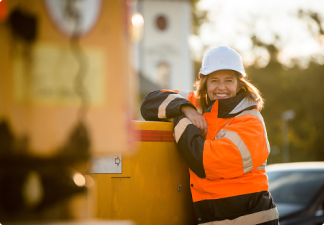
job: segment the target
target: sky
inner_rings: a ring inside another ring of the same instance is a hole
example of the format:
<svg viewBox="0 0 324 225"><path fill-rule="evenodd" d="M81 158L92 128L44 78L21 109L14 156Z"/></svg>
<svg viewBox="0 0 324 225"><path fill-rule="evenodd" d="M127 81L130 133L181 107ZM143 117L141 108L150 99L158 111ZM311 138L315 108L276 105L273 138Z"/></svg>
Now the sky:
<svg viewBox="0 0 324 225"><path fill-rule="evenodd" d="M279 57L279 61L286 65L291 65L291 58L299 58L302 65L306 67L311 56L319 63L324 63L324 34L320 37L316 36L318 27L314 21L305 16L301 19L297 17L299 9L306 11L310 10L318 13L323 21L322 26L324 30L324 0L243 0L201 0L196 7L200 10L207 10L209 23L203 24L200 28L198 36L192 35L189 40L191 48L195 58L199 60L207 50L220 45L227 45L239 51L244 60L245 64L251 64L256 59L260 66L265 66L269 60L269 56L265 50L261 48L256 48L252 49L251 35L254 33L264 43L270 44L275 42L275 46L280 49ZM275 41L276 34L280 41ZM207 45L207 49L203 48Z"/></svg>

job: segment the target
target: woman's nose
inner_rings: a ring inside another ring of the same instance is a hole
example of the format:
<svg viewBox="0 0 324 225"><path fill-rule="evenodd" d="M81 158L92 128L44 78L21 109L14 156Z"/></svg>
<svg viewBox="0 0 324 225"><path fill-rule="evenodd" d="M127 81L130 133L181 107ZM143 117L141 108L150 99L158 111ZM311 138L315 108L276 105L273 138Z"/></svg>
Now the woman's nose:
<svg viewBox="0 0 324 225"><path fill-rule="evenodd" d="M218 89L222 90L225 89L225 84L222 82L220 82L218 86Z"/></svg>

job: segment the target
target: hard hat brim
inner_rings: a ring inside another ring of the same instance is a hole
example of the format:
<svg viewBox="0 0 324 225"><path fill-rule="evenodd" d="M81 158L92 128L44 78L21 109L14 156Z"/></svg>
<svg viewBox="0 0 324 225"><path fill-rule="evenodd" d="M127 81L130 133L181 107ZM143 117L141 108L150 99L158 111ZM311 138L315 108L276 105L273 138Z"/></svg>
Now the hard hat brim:
<svg viewBox="0 0 324 225"><path fill-rule="evenodd" d="M202 69L200 69L199 76L200 80L201 79L201 75L204 75L205 76L210 74L216 71L223 70L230 70L235 71L241 74L242 74L243 78L244 76L245 78L246 74L244 70L243 71L232 69L234 68L223 67L221 68L219 68L215 69L217 68L206 70L205 69L202 73Z"/></svg>

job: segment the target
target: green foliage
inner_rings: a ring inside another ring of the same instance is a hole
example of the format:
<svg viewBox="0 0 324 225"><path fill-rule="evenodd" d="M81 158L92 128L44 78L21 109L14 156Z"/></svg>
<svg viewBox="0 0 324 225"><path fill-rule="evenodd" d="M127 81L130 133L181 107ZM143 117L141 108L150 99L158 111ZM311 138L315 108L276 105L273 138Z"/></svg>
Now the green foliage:
<svg viewBox="0 0 324 225"><path fill-rule="evenodd" d="M271 146L277 146L282 149L282 121L281 116L284 111L291 109L295 111L295 118L289 121L289 139L290 161L315 161L324 160L324 106L323 102L324 94L324 90L323 86L324 80L324 65L320 65L315 63L310 63L307 69L300 69L297 65L289 69L284 69L277 61L271 61L266 67L262 68L251 67L247 68L248 76L252 83L258 87L265 99L265 107L262 112L267 128L269 141ZM269 163L275 163L282 162L282 150L278 153L269 155Z"/></svg>
<svg viewBox="0 0 324 225"><path fill-rule="evenodd" d="M298 60L296 59L293 67L287 69L286 67L278 62L278 53L281 51L272 44L265 44L256 37L252 35L253 46L261 47L267 50L270 56L269 64L263 68L258 68L257 65L247 68L250 80L255 84L263 94L266 101L265 108L262 113L264 117L271 146L277 146L282 150L275 154L271 154L268 163L277 163L283 161L282 144L282 134L283 124L281 116L284 111L292 109L295 113L295 119L288 121L289 127L289 132L288 136L289 140L290 161L317 161L324 160L324 148L322 147L324 143L324 106L323 102L324 94L324 90L323 86L324 80L324 65L316 64L316 58L311 59L310 63L306 69L298 66ZM300 19L310 18L309 23L315 22L318 27L317 31L313 36L318 39L323 33L321 26L322 22L318 14L310 11L307 12L300 10L299 15ZM277 42L281 37L276 37Z"/></svg>
<svg viewBox="0 0 324 225"><path fill-rule="evenodd" d="M190 0L192 12L192 25L193 31L192 33L197 35L199 33L199 29L202 24L208 21L207 16L207 11L198 10L196 6L199 1L200 0Z"/></svg>

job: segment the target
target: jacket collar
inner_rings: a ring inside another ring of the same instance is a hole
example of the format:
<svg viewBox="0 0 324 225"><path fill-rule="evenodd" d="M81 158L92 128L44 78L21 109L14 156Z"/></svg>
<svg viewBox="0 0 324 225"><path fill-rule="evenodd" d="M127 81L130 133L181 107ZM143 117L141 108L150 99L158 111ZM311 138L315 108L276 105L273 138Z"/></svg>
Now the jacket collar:
<svg viewBox="0 0 324 225"><path fill-rule="evenodd" d="M246 91L242 90L237 93L237 95L231 98L216 100L212 101L209 107L206 111L206 113L216 113L217 117L220 118L226 118L233 117L245 110L258 108L257 107L257 102L247 96L248 94Z"/></svg>

